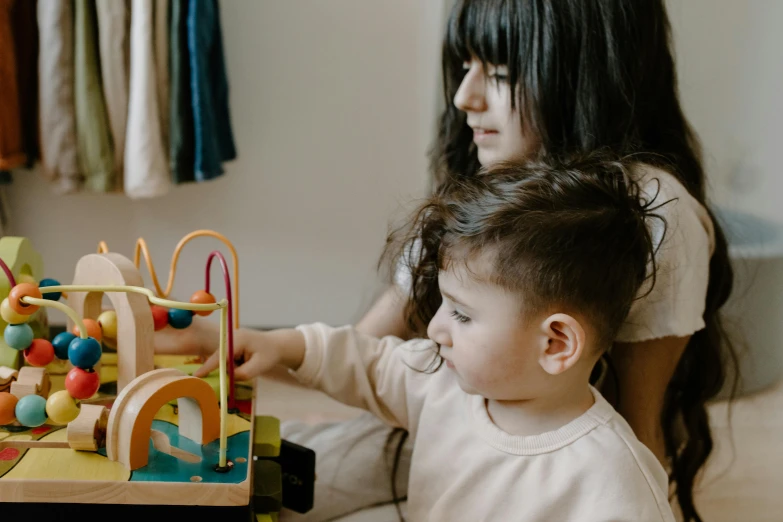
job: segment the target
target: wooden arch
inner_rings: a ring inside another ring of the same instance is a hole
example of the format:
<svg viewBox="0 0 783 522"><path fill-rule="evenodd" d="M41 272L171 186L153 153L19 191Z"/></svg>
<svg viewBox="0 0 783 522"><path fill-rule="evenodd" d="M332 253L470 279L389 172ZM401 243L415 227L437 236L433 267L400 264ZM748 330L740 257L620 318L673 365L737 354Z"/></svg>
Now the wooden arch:
<svg viewBox="0 0 783 522"><path fill-rule="evenodd" d="M149 302L145 295L135 293L115 292L106 292L117 314L118 327L117 338L117 390L118 394L135 378L154 369L154 350L153 341L154 325ZM139 271L129 259L117 253L89 254L81 258L76 266L73 285L103 285L143 286L143 280ZM102 292L68 292L69 304L80 317L96 320L102 311ZM69 331L73 329L74 325L69 319L68 327Z"/></svg>

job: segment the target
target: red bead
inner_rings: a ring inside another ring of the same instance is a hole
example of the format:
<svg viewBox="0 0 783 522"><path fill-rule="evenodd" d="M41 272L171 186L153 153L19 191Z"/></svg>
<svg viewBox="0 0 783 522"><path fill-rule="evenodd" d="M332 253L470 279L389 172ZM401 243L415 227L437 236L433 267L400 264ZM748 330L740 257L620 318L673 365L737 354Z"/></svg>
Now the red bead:
<svg viewBox="0 0 783 522"><path fill-rule="evenodd" d="M217 302L214 296L204 290L200 290L191 295L190 302L194 304L213 304ZM202 316L209 316L214 310L204 310L202 311L194 311L195 314Z"/></svg>
<svg viewBox="0 0 783 522"><path fill-rule="evenodd" d="M100 325L97 321L90 319L83 319L83 321L87 330L87 336L92 337L99 342L102 340L102 330ZM80 333L79 326L75 325L72 331L72 333L78 337L80 337Z"/></svg>
<svg viewBox="0 0 783 522"><path fill-rule="evenodd" d="M151 305L151 309L153 317L154 325L154 330L158 331L164 328L168 325L168 309L164 307L157 305Z"/></svg>
<svg viewBox="0 0 783 522"><path fill-rule="evenodd" d="M15 395L7 392L0 392L0 425L8 425L13 423L16 419L15 414L15 410L18 399Z"/></svg>
<svg viewBox="0 0 783 522"><path fill-rule="evenodd" d="M30 365L38 367L45 367L53 361L55 356L54 348L51 342L45 339L38 338L33 340L30 346L24 350L24 356L26 360Z"/></svg>
<svg viewBox="0 0 783 522"><path fill-rule="evenodd" d="M20 283L13 287L10 292L8 298L9 306L16 312L23 315L31 315L36 312L39 308L37 305L32 305L21 302L22 297L42 298L42 295L39 289L36 285L29 283Z"/></svg>
<svg viewBox="0 0 783 522"><path fill-rule="evenodd" d="M93 370L85 370L75 367L67 373L65 380L65 387L73 399L84 400L91 398L98 390L100 386L100 377L98 373Z"/></svg>

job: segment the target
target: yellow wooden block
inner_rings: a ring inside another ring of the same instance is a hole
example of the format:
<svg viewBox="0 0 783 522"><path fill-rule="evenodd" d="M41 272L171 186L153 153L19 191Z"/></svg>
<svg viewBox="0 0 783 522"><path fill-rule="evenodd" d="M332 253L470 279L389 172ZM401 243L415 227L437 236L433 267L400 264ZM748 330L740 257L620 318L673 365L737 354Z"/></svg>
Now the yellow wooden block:
<svg viewBox="0 0 783 522"><path fill-rule="evenodd" d="M254 416L254 426L253 455L259 457L275 457L279 456L281 443L280 432L280 421L276 417L266 416Z"/></svg>

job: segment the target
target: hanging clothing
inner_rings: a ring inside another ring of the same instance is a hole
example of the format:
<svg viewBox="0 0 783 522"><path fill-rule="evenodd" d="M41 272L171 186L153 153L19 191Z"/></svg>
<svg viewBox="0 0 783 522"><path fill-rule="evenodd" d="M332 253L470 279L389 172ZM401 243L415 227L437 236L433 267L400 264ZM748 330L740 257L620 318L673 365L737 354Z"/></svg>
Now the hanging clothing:
<svg viewBox="0 0 783 522"><path fill-rule="evenodd" d="M157 0L155 4L154 19L154 48L156 71L156 76L161 132L164 150L168 152L169 134L170 77L169 46L170 42L169 35L169 14L170 4L169 0Z"/></svg>
<svg viewBox="0 0 783 522"><path fill-rule="evenodd" d="M130 83L127 132L126 136L124 190L130 198L147 198L161 196L167 193L171 185L166 151L164 147L160 120L161 114L158 101L159 93L153 36L155 7L152 0L133 0L131 8L130 71Z"/></svg>
<svg viewBox="0 0 783 522"><path fill-rule="evenodd" d="M26 158L25 166L30 169L39 158L40 144L38 126L39 119L38 112L38 47L37 0L17 0L13 9L13 30L18 84L19 110L22 145Z"/></svg>
<svg viewBox="0 0 783 522"><path fill-rule="evenodd" d="M89 0L75 0L75 15L74 20L75 42L75 98L78 156L86 187L95 192L107 192L113 190L114 176L114 159L110 128L103 94L99 56L97 16L95 3Z"/></svg>
<svg viewBox="0 0 783 522"><path fill-rule="evenodd" d="M213 179L225 173L221 163L237 158L231 127L228 103L228 84L223 52L223 48L219 9L217 0L190 1L188 8L188 46L190 57L191 81L195 144L195 177L198 182Z"/></svg>
<svg viewBox="0 0 783 522"><path fill-rule="evenodd" d="M9 170L25 164L26 159L20 122L20 101L18 89L19 83L17 67L13 28L13 13L15 0L0 0L0 165L0 170Z"/></svg>
<svg viewBox="0 0 783 522"><path fill-rule="evenodd" d="M79 189L81 178L77 152L76 135L73 25L74 21L73 2L58 0L38 0L37 9L39 32L39 52L38 69L39 77L46 80L39 82L39 100L41 155L44 176L55 184L56 190L61 193L72 193Z"/></svg>
<svg viewBox="0 0 783 522"><path fill-rule="evenodd" d="M129 82L130 52L129 44L130 36L130 7L129 0L96 0L98 24L100 62L102 84L113 147L113 185L115 190L122 190L123 184L124 155L126 136Z"/></svg>
<svg viewBox="0 0 783 522"><path fill-rule="evenodd" d="M169 152L172 178L173 183L195 182L194 167L194 141L193 112L190 85L190 71L188 45L188 33L187 20L189 9L189 0L171 0L170 35L170 60L171 68L169 136L170 142Z"/></svg>

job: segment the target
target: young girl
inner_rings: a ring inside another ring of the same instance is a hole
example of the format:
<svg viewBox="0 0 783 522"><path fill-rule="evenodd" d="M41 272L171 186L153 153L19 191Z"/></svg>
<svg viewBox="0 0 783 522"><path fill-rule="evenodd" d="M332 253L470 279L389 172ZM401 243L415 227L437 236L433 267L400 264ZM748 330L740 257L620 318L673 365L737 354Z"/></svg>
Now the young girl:
<svg viewBox="0 0 783 522"><path fill-rule="evenodd" d="M683 196L659 211L677 232L665 237L657 250L658 282L653 292L635 303L610 352L617 374L602 379L604 390L637 435L669 469L684 519L700 521L691 496L695 478L713 448L705 402L716 395L724 383L718 312L730 293L733 280L724 236L705 208L704 177L698 143L681 110L671 49L669 24L663 0L458 0L448 22L443 48L444 92L447 104L432 157L432 172L438 184L475 175L481 165L536 156L557 157L607 147L622 155L631 153L668 180L672 191ZM301 430L294 425L285 427L285 437L315 449L319 456L318 505L305 519L323 520L391 499L395 485L404 494L412 445L409 440L400 450L398 484L389 481L389 431L371 415L353 421ZM376 337L423 335L422 298L432 298L428 314L432 314L438 297L413 295L404 269L396 281L356 327ZM158 349L201 352L215 347L216 329L212 323L200 321L171 339L159 334Z"/></svg>
<svg viewBox="0 0 783 522"><path fill-rule="evenodd" d="M415 237L423 245L418 254L406 256L416 293L441 295L441 302L427 327L427 338L405 342L394 336L376 338L351 327L334 328L323 324L302 325L295 329L256 333L252 343L244 344L241 354L258 376L281 364L293 371L299 379L345 403L369 411L388 424L408 429L416 448L411 464L408 509L411 521L475 520L545 522L628 520L673 522L665 471L652 452L639 442L626 422L588 382L599 356L612 345L637 294L654 288L654 276L643 289L654 253L653 239L646 222L665 201L638 188L620 164L589 159L565 165L494 166L478 176L451 183L416 213L411 233L403 236L403 246ZM219 363L213 356L202 370L208 373Z"/></svg>

